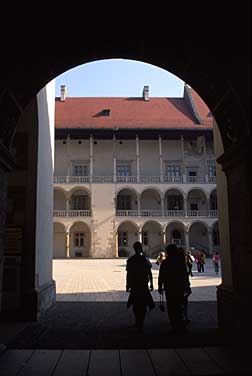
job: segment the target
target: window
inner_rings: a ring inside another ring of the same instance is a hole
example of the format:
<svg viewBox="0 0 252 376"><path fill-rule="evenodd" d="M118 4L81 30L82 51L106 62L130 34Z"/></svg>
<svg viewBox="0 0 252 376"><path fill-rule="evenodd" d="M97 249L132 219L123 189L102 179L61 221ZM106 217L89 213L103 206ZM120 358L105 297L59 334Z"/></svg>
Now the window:
<svg viewBox="0 0 252 376"><path fill-rule="evenodd" d="M86 165L77 164L73 166L73 176L87 176L89 175L88 166Z"/></svg>
<svg viewBox="0 0 252 376"><path fill-rule="evenodd" d="M198 211L198 203L191 203L190 206L190 210L194 211Z"/></svg>
<svg viewBox="0 0 252 376"><path fill-rule="evenodd" d="M128 195L118 195L117 200L117 209L120 210L131 210L131 197Z"/></svg>
<svg viewBox="0 0 252 376"><path fill-rule="evenodd" d="M143 244L144 246L148 246L149 242L149 235L147 231L144 231L143 234Z"/></svg>
<svg viewBox="0 0 252 376"><path fill-rule="evenodd" d="M165 175L171 177L180 177L181 175L181 167L177 165L166 165L165 168Z"/></svg>
<svg viewBox="0 0 252 376"><path fill-rule="evenodd" d="M102 115L105 116L110 116L110 109L103 109L102 111Z"/></svg>
<svg viewBox="0 0 252 376"><path fill-rule="evenodd" d="M182 237L180 231L176 230L175 229L172 233L172 243L178 245L176 246L181 246L182 244Z"/></svg>
<svg viewBox="0 0 252 376"><path fill-rule="evenodd" d="M216 177L216 166L214 165L208 165L208 176L211 177Z"/></svg>
<svg viewBox="0 0 252 376"><path fill-rule="evenodd" d="M77 247L85 247L85 233L83 232L75 232L74 235L74 246Z"/></svg>
<svg viewBox="0 0 252 376"><path fill-rule="evenodd" d="M182 201L182 197L178 195L168 195L167 198L167 209L170 210L182 210L183 205Z"/></svg>
<svg viewBox="0 0 252 376"><path fill-rule="evenodd" d="M116 168L116 175L119 176L129 176L131 175L130 166L128 165L118 165Z"/></svg>
<svg viewBox="0 0 252 376"><path fill-rule="evenodd" d="M128 233L126 232L119 232L118 235L118 245L121 246L126 246L127 248L128 244Z"/></svg>
<svg viewBox="0 0 252 376"><path fill-rule="evenodd" d="M75 195L77 196L72 196L71 202L71 206L72 210L87 210L88 208L88 197L84 195Z"/></svg>

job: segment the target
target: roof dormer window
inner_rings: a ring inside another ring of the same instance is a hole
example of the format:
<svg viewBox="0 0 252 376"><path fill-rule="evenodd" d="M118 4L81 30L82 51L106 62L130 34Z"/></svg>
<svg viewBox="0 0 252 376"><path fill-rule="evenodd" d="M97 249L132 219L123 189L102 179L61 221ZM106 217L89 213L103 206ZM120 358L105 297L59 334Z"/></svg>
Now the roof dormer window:
<svg viewBox="0 0 252 376"><path fill-rule="evenodd" d="M110 109L103 109L102 114L104 116L110 116Z"/></svg>

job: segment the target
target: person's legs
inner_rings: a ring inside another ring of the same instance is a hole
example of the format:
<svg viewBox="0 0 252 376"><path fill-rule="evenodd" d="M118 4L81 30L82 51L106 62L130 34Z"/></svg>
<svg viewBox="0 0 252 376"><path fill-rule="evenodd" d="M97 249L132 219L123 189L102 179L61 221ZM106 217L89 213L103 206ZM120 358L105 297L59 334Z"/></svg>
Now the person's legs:
<svg viewBox="0 0 252 376"><path fill-rule="evenodd" d="M139 331L141 331L143 327L146 311L146 307L145 305L141 305L136 303L136 304L133 305L133 310L135 317L135 324Z"/></svg>

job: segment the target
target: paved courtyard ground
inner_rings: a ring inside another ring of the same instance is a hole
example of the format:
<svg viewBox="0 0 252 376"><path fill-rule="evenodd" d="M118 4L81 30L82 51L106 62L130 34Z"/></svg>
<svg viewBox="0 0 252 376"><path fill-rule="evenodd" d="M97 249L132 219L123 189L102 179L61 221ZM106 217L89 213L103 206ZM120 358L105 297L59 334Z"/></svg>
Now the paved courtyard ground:
<svg viewBox="0 0 252 376"><path fill-rule="evenodd" d="M170 325L166 311L161 312L157 303L153 311L147 312L143 333L139 334L134 326L134 320L132 309L127 309L126 302L129 294L125 292L126 270L126 259L77 259L73 260L53 260L53 277L56 281L57 295L57 302L35 322L30 323L22 332L7 344L9 349L126 349L178 348L220 345L226 344L229 340L218 331L217 318L216 286L221 283L221 276L216 276L210 259L206 262L205 273L198 273L194 267L194 276L190 278L192 287L188 310L191 321L188 332L186 336L169 336ZM153 265L154 290L152 294L155 301L159 302L159 295L157 291L158 267L152 259Z"/></svg>
<svg viewBox="0 0 252 376"><path fill-rule="evenodd" d="M74 302L125 302L128 298L128 294L125 290L126 278L126 259L76 259L72 260L53 260L53 277L56 282L57 301ZM221 282L221 275L216 275L213 267L212 260L208 259L205 266L205 273L197 273L196 263L194 264L193 271L194 276L190 278L192 289L192 293L190 297L190 301L216 301L216 288ZM155 264L155 260L151 260L153 265L152 269L154 286L153 296L154 300L159 301L159 295L157 290L158 286L158 279L159 267Z"/></svg>

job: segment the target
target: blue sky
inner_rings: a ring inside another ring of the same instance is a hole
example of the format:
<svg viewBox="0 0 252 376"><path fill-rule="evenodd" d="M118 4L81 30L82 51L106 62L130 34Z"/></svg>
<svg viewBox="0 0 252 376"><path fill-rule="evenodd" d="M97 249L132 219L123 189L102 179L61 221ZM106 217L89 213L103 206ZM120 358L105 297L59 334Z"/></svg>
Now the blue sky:
<svg viewBox="0 0 252 376"><path fill-rule="evenodd" d="M62 74L56 78L55 83L56 97L60 96L60 85L66 85L68 96L73 97L100 97L138 97L142 95L142 90L145 85L149 85L149 93L150 97L182 97L184 82L180 79L167 71L156 66L138 61L122 59L109 59L107 60L101 60L81 65Z"/></svg>

